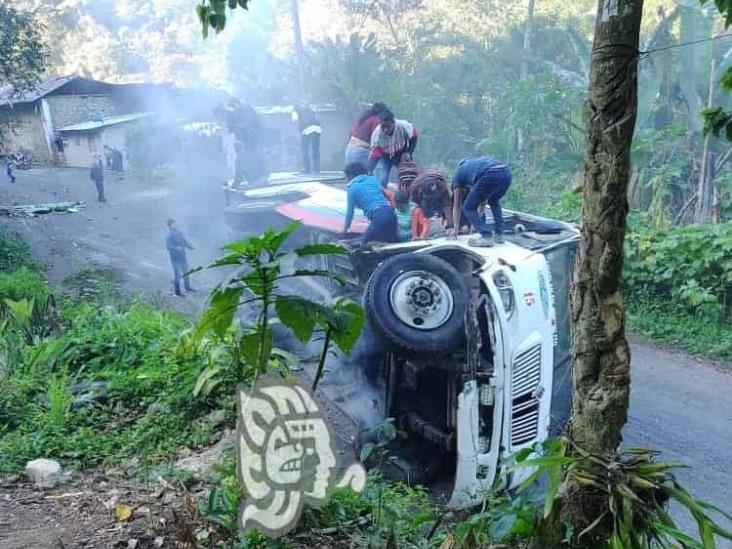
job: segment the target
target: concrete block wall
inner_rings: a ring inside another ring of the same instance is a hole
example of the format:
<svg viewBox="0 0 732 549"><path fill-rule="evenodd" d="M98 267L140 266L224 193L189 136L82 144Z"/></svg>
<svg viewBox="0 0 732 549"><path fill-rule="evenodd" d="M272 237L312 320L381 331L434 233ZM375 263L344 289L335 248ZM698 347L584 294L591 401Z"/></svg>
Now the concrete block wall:
<svg viewBox="0 0 732 549"><path fill-rule="evenodd" d="M25 108L17 106L12 110L4 110L0 117L0 123L3 127L2 136L0 140L0 154L15 153L22 149L31 151L36 162L47 162L51 161L40 114L36 113L32 107Z"/></svg>
<svg viewBox="0 0 732 549"><path fill-rule="evenodd" d="M100 113L106 117L115 116L121 114L118 105L107 96L99 95L51 95L46 98L50 110L52 122L55 129L62 128L71 125L92 120L95 115Z"/></svg>

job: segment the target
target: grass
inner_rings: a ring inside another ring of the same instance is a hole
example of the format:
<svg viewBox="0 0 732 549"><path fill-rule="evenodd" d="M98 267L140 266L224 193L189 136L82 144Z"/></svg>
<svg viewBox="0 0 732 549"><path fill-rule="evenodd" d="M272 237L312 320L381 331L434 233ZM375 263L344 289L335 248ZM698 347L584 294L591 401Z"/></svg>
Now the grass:
<svg viewBox="0 0 732 549"><path fill-rule="evenodd" d="M676 347L693 354L732 365L732 325L714 316L705 316L692 313L683 308L658 301L627 299L628 329L658 342Z"/></svg>

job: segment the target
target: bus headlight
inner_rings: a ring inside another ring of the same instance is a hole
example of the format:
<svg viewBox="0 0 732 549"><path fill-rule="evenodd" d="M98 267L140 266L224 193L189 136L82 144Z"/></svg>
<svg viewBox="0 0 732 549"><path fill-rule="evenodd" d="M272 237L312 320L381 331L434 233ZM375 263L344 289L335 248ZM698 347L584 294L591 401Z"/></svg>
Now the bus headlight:
<svg viewBox="0 0 732 549"><path fill-rule="evenodd" d="M515 299L514 290L510 281L510 280L504 271L500 270L493 274L493 281L497 289L505 312L507 316L511 316L515 307Z"/></svg>

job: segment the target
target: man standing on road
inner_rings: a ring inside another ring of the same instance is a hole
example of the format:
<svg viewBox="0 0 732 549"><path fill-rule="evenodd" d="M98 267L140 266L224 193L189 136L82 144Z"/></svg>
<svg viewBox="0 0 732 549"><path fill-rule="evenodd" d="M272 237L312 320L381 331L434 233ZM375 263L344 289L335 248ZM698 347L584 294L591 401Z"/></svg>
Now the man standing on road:
<svg viewBox="0 0 732 549"><path fill-rule="evenodd" d="M500 201L507 191L511 184L512 178L511 172L506 164L488 157L481 157L473 159L465 159L460 162L453 178L453 218L455 227L460 227L460 214L461 210L474 229L480 233L480 238L469 239L469 245L477 247L489 247L493 245L492 232L485 219L478 211L482 204L486 203L490 206L495 226L495 242L499 244L503 243L503 229L504 223ZM457 231L454 227L449 235L454 237Z"/></svg>
<svg viewBox="0 0 732 549"><path fill-rule="evenodd" d="M92 166L90 172L90 178L95 184L97 190L98 202L102 203L107 202L104 193L104 177L103 172L102 163L101 159L94 158Z"/></svg>
<svg viewBox="0 0 732 549"><path fill-rule="evenodd" d="M180 287L180 280L183 278L185 290L188 292L194 292L189 282L189 277L184 274L189 270L187 260L187 249L194 249L187 240L181 231L177 227L176 219L167 220L168 234L166 238L166 246L169 252L174 275L174 294L179 297L183 297Z"/></svg>
<svg viewBox="0 0 732 549"><path fill-rule="evenodd" d="M362 244L365 245L371 241L384 242L397 242L397 219L392 207L376 177L368 175L366 167L361 162L356 162L347 165L344 170L346 178L349 182L347 190L347 210L344 227L344 233L348 232L353 218L356 206L362 210L370 222L369 226L362 236Z"/></svg>
<svg viewBox="0 0 732 549"><path fill-rule="evenodd" d="M4 164L6 172L11 182L11 183L15 183L16 179L13 173L13 161L11 155L6 155L4 159Z"/></svg>

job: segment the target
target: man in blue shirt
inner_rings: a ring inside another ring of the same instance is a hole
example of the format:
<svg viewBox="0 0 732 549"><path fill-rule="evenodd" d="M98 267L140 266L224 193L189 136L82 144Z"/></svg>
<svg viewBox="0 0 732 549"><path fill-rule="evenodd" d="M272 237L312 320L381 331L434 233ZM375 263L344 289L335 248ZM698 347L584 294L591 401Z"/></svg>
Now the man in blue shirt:
<svg viewBox="0 0 732 549"><path fill-rule="evenodd" d="M385 195L382 187L375 176L368 175L366 167L361 162L355 162L347 165L344 171L348 181L347 194L347 210L344 227L344 233L349 231L356 207L361 208L371 223L362 237L362 245L372 241L385 242L397 242L397 221L394 211Z"/></svg>
<svg viewBox="0 0 732 549"><path fill-rule="evenodd" d="M493 245L491 228L485 221L485 217L477 211L483 203L487 203L491 209L495 227L495 242L499 244L504 243L503 234L504 223L500 201L507 191L511 184L512 178L510 169L505 164L489 157L480 157L473 159L465 159L460 162L453 178L453 214L454 224L456 228L461 226L460 219L461 208L467 219L474 229L480 233L480 237L468 240L471 246L482 247L488 247ZM457 229L453 229L450 235L455 236Z"/></svg>
<svg viewBox="0 0 732 549"><path fill-rule="evenodd" d="M194 249L187 240L181 231L177 227L176 219L170 219L167 221L168 229L168 234L166 238L166 247L169 252L170 258L174 273L174 294L179 297L183 297L180 287L180 281L183 277L185 290L189 292L195 291L190 285L188 276L183 276L189 270L187 260L187 249Z"/></svg>

